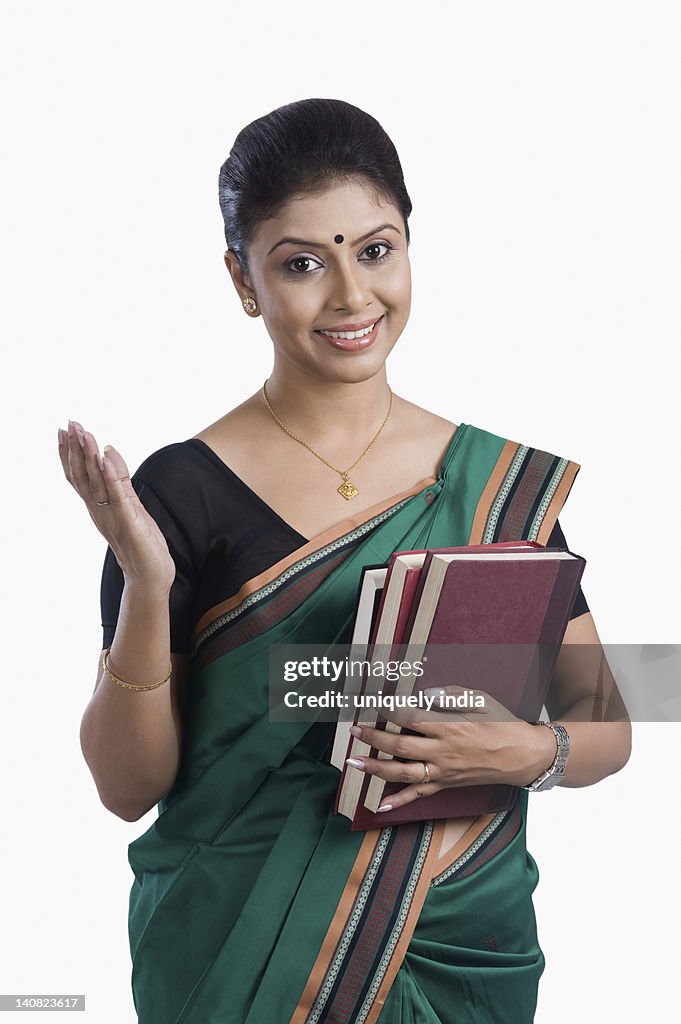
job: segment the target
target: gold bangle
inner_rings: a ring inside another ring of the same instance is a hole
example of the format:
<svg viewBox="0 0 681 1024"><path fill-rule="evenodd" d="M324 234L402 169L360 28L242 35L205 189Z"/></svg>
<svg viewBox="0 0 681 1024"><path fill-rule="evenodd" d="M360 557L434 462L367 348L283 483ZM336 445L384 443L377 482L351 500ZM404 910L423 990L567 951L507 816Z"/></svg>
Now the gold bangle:
<svg viewBox="0 0 681 1024"><path fill-rule="evenodd" d="M137 685L126 682L114 675L108 665L108 657L111 648L110 647L104 652L103 665L105 671L114 683L131 690L142 691L151 690L159 687L165 683L170 679L172 672L172 661L168 674L164 679L157 683L146 685Z"/></svg>

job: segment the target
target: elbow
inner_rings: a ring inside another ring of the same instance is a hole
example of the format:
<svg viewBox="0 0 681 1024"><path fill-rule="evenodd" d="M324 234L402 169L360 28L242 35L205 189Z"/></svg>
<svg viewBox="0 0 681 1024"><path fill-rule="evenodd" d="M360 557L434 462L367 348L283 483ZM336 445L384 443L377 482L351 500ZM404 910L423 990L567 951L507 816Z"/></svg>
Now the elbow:
<svg viewBox="0 0 681 1024"><path fill-rule="evenodd" d="M156 805L156 801L148 805L140 806L123 805L114 803L115 802L105 800L100 793L100 799L104 807L121 820L132 823L141 819Z"/></svg>
<svg viewBox="0 0 681 1024"><path fill-rule="evenodd" d="M128 822L135 822L139 820L157 806L164 794L155 792L142 796L137 794L132 798L124 796L119 792L115 793L109 792L95 780L101 804L111 813L122 820Z"/></svg>
<svg viewBox="0 0 681 1024"><path fill-rule="evenodd" d="M611 770L609 774L615 774L623 769L627 764L630 758L632 751L632 736L631 723L629 721L620 723L621 727L621 734L613 754L613 758Z"/></svg>

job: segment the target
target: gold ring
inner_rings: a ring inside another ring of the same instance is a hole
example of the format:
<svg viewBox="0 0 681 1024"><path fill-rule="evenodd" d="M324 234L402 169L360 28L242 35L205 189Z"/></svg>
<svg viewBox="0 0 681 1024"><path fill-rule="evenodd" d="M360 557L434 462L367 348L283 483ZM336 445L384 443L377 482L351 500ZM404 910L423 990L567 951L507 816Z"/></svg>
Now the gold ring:
<svg viewBox="0 0 681 1024"><path fill-rule="evenodd" d="M422 762L424 769L424 776L422 780L421 779L421 784L428 783L430 780L430 775L428 765L426 762Z"/></svg>

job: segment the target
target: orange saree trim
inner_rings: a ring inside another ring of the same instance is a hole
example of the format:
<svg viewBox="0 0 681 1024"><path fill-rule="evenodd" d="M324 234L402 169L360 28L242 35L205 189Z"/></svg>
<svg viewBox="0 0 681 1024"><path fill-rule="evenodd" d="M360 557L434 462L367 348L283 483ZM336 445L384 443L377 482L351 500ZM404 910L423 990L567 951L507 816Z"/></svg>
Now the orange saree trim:
<svg viewBox="0 0 681 1024"><path fill-rule="evenodd" d="M328 970L360 888L372 859L375 853L381 830L375 829L367 832L343 891L335 914L331 922L318 956L310 974L296 1011L291 1019L290 1024L303 1024L311 1010L318 991Z"/></svg>
<svg viewBox="0 0 681 1024"><path fill-rule="evenodd" d="M477 545L481 544L491 507L510 468L520 446L517 442L507 441L499 457L479 500L474 518L468 544Z"/></svg>

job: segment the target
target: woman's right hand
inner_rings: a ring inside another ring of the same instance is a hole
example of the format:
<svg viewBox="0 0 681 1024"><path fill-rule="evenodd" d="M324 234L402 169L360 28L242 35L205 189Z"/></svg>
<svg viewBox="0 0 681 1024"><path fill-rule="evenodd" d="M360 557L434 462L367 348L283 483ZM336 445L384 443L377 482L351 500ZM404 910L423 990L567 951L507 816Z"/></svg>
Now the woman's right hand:
<svg viewBox="0 0 681 1024"><path fill-rule="evenodd" d="M100 458L96 439L76 421L69 421L68 430L60 433L59 455L66 478L83 500L96 527L108 542L124 575L125 583L169 593L175 576L176 569L165 538L155 521L140 501L132 485L126 464L121 456L114 448L107 446L104 456Z"/></svg>

